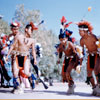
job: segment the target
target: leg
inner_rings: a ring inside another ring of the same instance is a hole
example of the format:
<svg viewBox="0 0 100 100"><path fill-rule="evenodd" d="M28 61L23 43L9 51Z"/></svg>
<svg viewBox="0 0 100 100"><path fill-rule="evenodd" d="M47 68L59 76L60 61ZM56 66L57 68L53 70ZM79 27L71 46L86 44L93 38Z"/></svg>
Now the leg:
<svg viewBox="0 0 100 100"><path fill-rule="evenodd" d="M16 60L13 60L12 70L13 74L13 83L14 89L11 91L14 93L17 91L15 90L19 88L19 73L18 64L17 66Z"/></svg>
<svg viewBox="0 0 100 100"><path fill-rule="evenodd" d="M68 82L68 86L69 88L67 92L67 94L73 94L74 92L75 85L74 84L74 80L73 82L71 75L70 76L71 72L71 71L73 68L74 62L70 62L66 71L66 77Z"/></svg>
<svg viewBox="0 0 100 100"><path fill-rule="evenodd" d="M95 83L94 79L92 75L92 70L87 70L87 75L90 82L92 86L92 88L95 88L96 84L95 86Z"/></svg>
<svg viewBox="0 0 100 100"><path fill-rule="evenodd" d="M31 59L31 63L33 67L34 68L37 75L38 76L39 76L38 73L38 66L36 65L34 65L34 59Z"/></svg>
<svg viewBox="0 0 100 100"><path fill-rule="evenodd" d="M65 82L66 80L66 72L64 71L65 65L65 58L63 63L62 70L62 81Z"/></svg>
<svg viewBox="0 0 100 100"><path fill-rule="evenodd" d="M1 67L0 69L1 77L1 87L3 87L4 83L4 78Z"/></svg>
<svg viewBox="0 0 100 100"><path fill-rule="evenodd" d="M26 76L27 74L28 79L32 89L36 88L35 87L34 80L36 80L36 79L33 74L31 74L30 59L26 59L24 66L24 72Z"/></svg>
<svg viewBox="0 0 100 100"><path fill-rule="evenodd" d="M92 90L92 95L96 95L97 93L97 89L95 84L94 79L92 75L92 71L91 70L87 70L88 77L90 82L92 86L93 92Z"/></svg>
<svg viewBox="0 0 100 100"><path fill-rule="evenodd" d="M8 81L10 81L11 77L9 76L4 64L5 64L3 60L1 59L0 58L0 63L2 71L3 77Z"/></svg>
<svg viewBox="0 0 100 100"><path fill-rule="evenodd" d="M31 70L30 63L30 59L26 58L26 60L24 64L24 70L25 76L26 74L29 78L31 75Z"/></svg>
<svg viewBox="0 0 100 100"><path fill-rule="evenodd" d="M87 66L87 77L88 81L87 79L88 85L90 81L91 84L93 89L94 88L95 88L96 85L95 84L94 77L93 79L92 73L94 69L95 64L94 66L95 62L95 56L88 55Z"/></svg>
<svg viewBox="0 0 100 100"><path fill-rule="evenodd" d="M97 57L99 58L97 58L94 70L96 77L97 81L97 85L93 92L94 93L96 93L93 95L100 96L100 56Z"/></svg>
<svg viewBox="0 0 100 100"><path fill-rule="evenodd" d="M73 85L74 83L70 74L71 74L71 70L73 69L73 65L74 64L70 63L66 71L66 76L68 83L69 86Z"/></svg>
<svg viewBox="0 0 100 100"><path fill-rule="evenodd" d="M69 64L70 59L66 59L66 57L65 57L62 68L62 76L63 82L67 82L66 73L67 68Z"/></svg>
<svg viewBox="0 0 100 100"><path fill-rule="evenodd" d="M97 82L97 84L100 84L100 57L98 57L96 61L95 67L94 70L96 76Z"/></svg>

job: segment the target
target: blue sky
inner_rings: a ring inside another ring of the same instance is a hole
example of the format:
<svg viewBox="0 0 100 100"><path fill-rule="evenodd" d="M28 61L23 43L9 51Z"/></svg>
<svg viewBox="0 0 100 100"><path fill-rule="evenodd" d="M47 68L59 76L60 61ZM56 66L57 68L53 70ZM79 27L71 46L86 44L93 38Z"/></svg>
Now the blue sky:
<svg viewBox="0 0 100 100"><path fill-rule="evenodd" d="M15 9L16 9L16 5L23 4L24 4L26 10L27 9L31 10L33 9L40 10L41 16L41 20L44 19L46 23L45 26L46 24L47 29L52 29L54 33L59 34L60 24L60 20L62 16L65 16L68 22L73 21L71 22L76 22L81 20L86 13L85 19L89 21L93 25L94 29L93 31L95 35L100 35L99 31L100 27L100 0L0 0L0 14L4 16L3 20L4 18L9 24L11 20L14 15ZM80 39L80 37L78 33L78 29L76 25L74 24L72 24L68 29L72 30L73 32L73 36L77 38L75 39ZM90 12L88 12L88 7L91 6L92 8Z"/></svg>

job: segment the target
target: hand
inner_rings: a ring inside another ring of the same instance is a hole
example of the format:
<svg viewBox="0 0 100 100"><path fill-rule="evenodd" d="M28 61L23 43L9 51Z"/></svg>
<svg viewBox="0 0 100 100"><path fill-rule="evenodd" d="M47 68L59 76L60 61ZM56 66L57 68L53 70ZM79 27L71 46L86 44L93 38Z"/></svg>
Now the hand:
<svg viewBox="0 0 100 100"><path fill-rule="evenodd" d="M60 64L60 60L57 60L57 64Z"/></svg>
<svg viewBox="0 0 100 100"><path fill-rule="evenodd" d="M35 60L34 59L34 64L37 65L37 61Z"/></svg>
<svg viewBox="0 0 100 100"><path fill-rule="evenodd" d="M76 68L76 72L80 74L81 70L81 65L78 65Z"/></svg>

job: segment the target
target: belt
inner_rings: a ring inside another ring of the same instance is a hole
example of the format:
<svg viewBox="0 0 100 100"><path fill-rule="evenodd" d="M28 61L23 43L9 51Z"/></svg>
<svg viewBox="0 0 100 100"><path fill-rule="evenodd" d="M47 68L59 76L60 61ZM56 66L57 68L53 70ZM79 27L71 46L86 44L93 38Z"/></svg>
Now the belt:
<svg viewBox="0 0 100 100"><path fill-rule="evenodd" d="M25 56L29 56L29 52L22 52L14 50L10 53L16 56L17 55Z"/></svg>
<svg viewBox="0 0 100 100"><path fill-rule="evenodd" d="M87 55L95 56L94 55L96 54L92 53L87 53Z"/></svg>
<svg viewBox="0 0 100 100"><path fill-rule="evenodd" d="M75 57L73 56L66 56L65 55L66 59L73 58Z"/></svg>

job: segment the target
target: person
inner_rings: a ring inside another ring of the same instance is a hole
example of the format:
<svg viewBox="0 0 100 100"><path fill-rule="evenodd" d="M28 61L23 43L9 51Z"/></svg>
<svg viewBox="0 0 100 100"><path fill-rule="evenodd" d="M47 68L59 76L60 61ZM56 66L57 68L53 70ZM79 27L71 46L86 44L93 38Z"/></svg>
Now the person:
<svg viewBox="0 0 100 100"><path fill-rule="evenodd" d="M12 33L8 35L8 41L7 42L9 50L10 49L12 44L13 44L16 36L20 34L19 30L20 26L20 23L16 21L12 22L11 21L10 28ZM14 89L10 92L15 92L13 91L17 88L18 82L17 84L18 78L16 78L16 74L15 76L16 70L14 68L14 62L15 58L14 55L15 57L15 52L11 52L11 64L12 68L13 80L13 85ZM13 49L13 51L17 50L17 44ZM8 61L7 60L7 62L8 62Z"/></svg>
<svg viewBox="0 0 100 100"><path fill-rule="evenodd" d="M94 95L99 96L100 96L100 36L97 37L98 39L97 43L96 41L97 49L97 58L94 70L95 72L96 77L97 81L97 85L95 91L96 89L96 94Z"/></svg>
<svg viewBox="0 0 100 100"><path fill-rule="evenodd" d="M34 58L32 53L32 46L30 47L30 49L29 49L29 57L30 57L30 62L35 70L36 73L38 77L38 66L34 64ZM30 22L29 24L26 25L25 30L24 30L26 34L30 34L29 28L31 28L31 32L33 32L34 30L38 30L38 28L33 23L33 22ZM36 77L32 74L33 75L33 82L32 83L30 82L30 84L33 90L35 88L35 83L34 83L34 80L36 80ZM26 36L27 38L31 38L31 35L28 35ZM28 83L28 81L25 84L27 84ZM27 81L27 78L26 78ZM30 80L29 80L30 81Z"/></svg>
<svg viewBox="0 0 100 100"><path fill-rule="evenodd" d="M30 63L29 50L31 46L32 48L32 52L34 59L34 64L38 63L36 61L36 56L35 49L34 44L35 46L35 40L31 38L30 37L32 33L32 27L27 28L29 29L25 29L29 32L25 32L25 36L24 34L19 34L16 36L15 37L14 42L11 47L6 58L7 61L9 54L11 54L12 50L14 53L14 59L13 63L14 77L15 81L14 79L14 85L15 85L14 89L14 93L21 93L19 92L23 93L23 90L21 86L23 85L19 84L22 83L20 79L20 83L19 82L17 79L19 79L19 75L25 78L28 78L30 83L32 84L30 85L33 85L32 82L33 75L31 75ZM16 49L16 50L14 49L15 47Z"/></svg>
<svg viewBox="0 0 100 100"><path fill-rule="evenodd" d="M87 52L87 57L88 55L87 60L87 79L86 83L89 84L91 83L93 91L92 94L95 95L96 95L97 90L96 92L96 86L92 72L94 71L96 76L99 77L100 77L98 73L97 75L97 72L98 66L95 67L96 62L98 54L97 53L97 47L96 43L98 40L96 36L92 33L93 28L92 25L87 21L83 20L78 23L77 24L79 29L79 33L81 37L80 41L80 45L83 47L83 51L86 46ZM95 69L97 70L94 70Z"/></svg>
<svg viewBox="0 0 100 100"><path fill-rule="evenodd" d="M38 66L34 63L34 59L32 55L32 48L31 46L29 50L30 54L30 61L32 65L35 70L37 76L37 80L39 80L43 85L45 89L48 89L48 87L40 77L39 73L40 73ZM41 50L42 49L40 44L38 43L37 42L35 46L36 54L36 58L39 60L38 58L42 57ZM32 33L33 31L38 29L39 28L35 26L33 22L30 22L25 28L25 33L29 34L29 31L28 31L31 26L32 31L31 29ZM39 25L43 23L43 22L42 20L39 24ZM27 37L31 37L31 35L29 36L28 34ZM35 85L34 83L34 87L35 89Z"/></svg>
<svg viewBox="0 0 100 100"><path fill-rule="evenodd" d="M21 33L19 31L20 23L16 21L14 23L13 21L10 25L10 26L12 33L8 35L6 41L6 46L4 42L3 45L6 47L2 49L2 53L8 52L6 51L9 50L14 41L15 36L16 36ZM12 57L11 55L12 62L11 63L12 67L13 79L13 84L17 83L15 81L17 80L14 75L15 72L16 74L16 70L13 69L14 53L13 51L12 53ZM16 50L17 48L17 44L16 47L13 48L13 50ZM7 72L5 71L4 71L5 73ZM4 74L5 75L7 76L8 75ZM9 62L8 60L7 62ZM6 62L6 61L5 60L5 62ZM3 68L4 68L4 67L3 66ZM8 78L9 78L10 77L8 77ZM15 85L14 86L15 88Z"/></svg>
<svg viewBox="0 0 100 100"><path fill-rule="evenodd" d="M39 71L38 66L34 64L34 59L32 55L32 48L31 46L29 52L30 50L30 61L33 67L34 68L37 75L38 76L39 76L39 72L37 71ZM28 30L31 26L32 30L31 29L32 33L34 30L38 30L38 26L37 28L33 23L34 22L30 22L27 26L26 24L25 30L25 34L26 33L30 32ZM27 37L29 37L28 35ZM31 38L31 35L30 36Z"/></svg>
<svg viewBox="0 0 100 100"><path fill-rule="evenodd" d="M20 23L16 21L15 22L11 22L10 27L12 33L8 35L6 41L7 41L6 44L7 44L6 47L1 51L4 52L8 52L8 51L13 43L14 43L14 40L15 36L16 36L21 33L19 32L20 24ZM14 53L13 51L11 57L8 58L10 59L11 58L13 60L5 62L7 63L10 64L10 62L11 62L12 67L10 71L8 72L11 74L13 74L13 79L11 81L13 80L13 85L14 83L15 77L14 79L15 75L14 77L15 70L13 68L14 54ZM17 46L16 47L12 50L16 50ZM8 62L9 62L9 63L8 63Z"/></svg>
<svg viewBox="0 0 100 100"><path fill-rule="evenodd" d="M60 34L61 34L65 33L67 38L68 38L68 41L72 41L73 43L73 40L71 36L73 33L73 31L71 31L67 28L71 25L69 24L72 24L72 22L66 23L67 21L65 17L63 16L62 15L61 21Z"/></svg>
<svg viewBox="0 0 100 100"><path fill-rule="evenodd" d="M97 81L100 86L100 36L97 37L98 39L97 43L96 41L97 49L97 54L98 54L96 63L95 67L94 71L95 69Z"/></svg>
<svg viewBox="0 0 100 100"><path fill-rule="evenodd" d="M76 68L79 63L79 58L76 51L75 47L72 42L68 41L67 42L66 34L62 33L64 34L60 34L59 36L60 44L58 49L58 53L62 52L63 53L64 53L66 58L65 63L66 61L66 66L64 68L64 72L66 73L65 76L68 83L68 84L69 90L68 88L67 94L73 94L74 93L74 89L75 87L74 82L72 78L71 73L72 69L76 69ZM60 56L59 59L58 58L57 63L59 63L61 58Z"/></svg>
<svg viewBox="0 0 100 100"><path fill-rule="evenodd" d="M11 80L10 82L11 78L11 74L10 76L8 72L10 70L7 70L6 65L7 65L4 59L4 58L6 55L7 54L2 51L6 48L7 44L6 45L7 39L7 34L6 36L3 32L0 36L0 66L1 80L1 87L8 87L8 85L10 85ZM6 80L7 84L6 86L5 82ZM7 53L7 50L6 51Z"/></svg>
<svg viewBox="0 0 100 100"><path fill-rule="evenodd" d="M20 34L19 30L20 26L20 23L16 21L14 23L13 21L10 25L10 26L12 33L8 35L8 44L9 50L11 47L11 46L14 42L16 36ZM13 50L14 52L15 51L17 50L17 44L13 49L12 53L11 51L11 53L12 63L11 61L12 65L12 72L15 73L15 70L13 68L14 54ZM14 74L13 75L14 77Z"/></svg>
<svg viewBox="0 0 100 100"><path fill-rule="evenodd" d="M66 38L67 38L69 42L70 40L73 44L75 41L74 42L75 38L70 36L73 34L73 31L70 31L68 28L71 23L72 25L72 22L66 23L67 21L65 17L63 16L62 15L61 22L60 34L66 34ZM63 63L62 70L62 80L63 82L67 82L66 77L66 72L64 72L64 67L65 69L67 62L68 64L68 61L65 56ZM60 52L59 55L60 59L62 56L62 52ZM61 44L57 44L55 47L57 48L55 49L59 48L59 45ZM56 53L57 53L57 52L56 51Z"/></svg>

